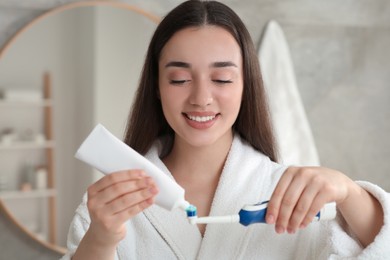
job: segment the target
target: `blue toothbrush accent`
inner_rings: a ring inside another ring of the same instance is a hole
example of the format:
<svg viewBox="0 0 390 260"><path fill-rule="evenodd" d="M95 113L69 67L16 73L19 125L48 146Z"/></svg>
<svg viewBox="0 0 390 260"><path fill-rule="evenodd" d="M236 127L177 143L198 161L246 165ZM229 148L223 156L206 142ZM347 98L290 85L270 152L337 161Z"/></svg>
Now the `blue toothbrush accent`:
<svg viewBox="0 0 390 260"><path fill-rule="evenodd" d="M266 202L263 202L248 206L246 206L239 211L239 215L240 219L239 223L245 226L256 223L266 223L265 218L267 211L268 201L264 201Z"/></svg>
<svg viewBox="0 0 390 260"><path fill-rule="evenodd" d="M270 201L266 201L252 205L250 205L246 206L239 211L240 220L239 223L245 226L256 223L266 223L266 218L268 203ZM321 212L317 212L316 218L320 219L321 215Z"/></svg>

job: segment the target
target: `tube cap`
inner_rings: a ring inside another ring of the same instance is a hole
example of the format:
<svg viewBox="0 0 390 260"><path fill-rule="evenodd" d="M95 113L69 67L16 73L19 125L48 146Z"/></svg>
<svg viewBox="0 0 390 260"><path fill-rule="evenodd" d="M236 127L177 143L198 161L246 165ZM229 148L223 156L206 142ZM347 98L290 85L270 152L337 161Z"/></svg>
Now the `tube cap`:
<svg viewBox="0 0 390 260"><path fill-rule="evenodd" d="M179 208L185 211L186 211L189 206L190 206L190 203L187 201L181 198L177 200L174 205L172 209Z"/></svg>

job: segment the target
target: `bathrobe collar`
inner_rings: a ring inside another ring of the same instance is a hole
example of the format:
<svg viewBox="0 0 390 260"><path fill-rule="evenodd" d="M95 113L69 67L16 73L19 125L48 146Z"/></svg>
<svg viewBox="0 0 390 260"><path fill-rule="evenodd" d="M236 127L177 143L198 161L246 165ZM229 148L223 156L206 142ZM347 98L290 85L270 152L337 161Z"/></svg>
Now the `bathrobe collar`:
<svg viewBox="0 0 390 260"><path fill-rule="evenodd" d="M245 227L238 223L228 224L211 224L207 225L203 239L197 226L189 224L186 218L186 213L179 209L176 209L171 212L155 205L144 211L146 217L161 236L167 243L179 259L210 259L218 257L218 251L228 248L236 253L232 256L233 260L240 252L244 248L251 229ZM262 194L263 178L259 178L256 174L250 174L253 170L264 171L264 167L267 167L268 158L256 151L242 140L238 135L235 135L224 167L219 181L211 207L210 215L219 216L237 214L244 205L241 203L253 204L265 199L267 195ZM154 145L150 151L145 156L150 160L165 173L169 176L174 178L159 157L159 149L158 145ZM221 238L216 242L215 237ZM242 194L243 190L249 191ZM176 228L180 226L180 231Z"/></svg>

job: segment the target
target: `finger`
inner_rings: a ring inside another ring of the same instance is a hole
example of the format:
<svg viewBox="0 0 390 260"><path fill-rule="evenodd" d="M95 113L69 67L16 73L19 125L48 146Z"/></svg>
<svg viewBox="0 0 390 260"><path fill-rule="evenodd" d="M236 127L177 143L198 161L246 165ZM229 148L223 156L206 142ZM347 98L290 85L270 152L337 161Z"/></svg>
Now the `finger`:
<svg viewBox="0 0 390 260"><path fill-rule="evenodd" d="M125 208L117 213L119 214L111 212L110 206L106 206L90 213L92 223L98 223L97 225L101 227L107 231L111 230L111 231L115 230L122 225L124 221L138 213L147 207L153 204L154 200L154 195L150 196L143 196L147 199L139 199L133 202L128 204L132 206L123 207ZM121 218L121 214L125 214L127 218ZM156 193L153 190L152 193ZM139 193L140 191L136 191Z"/></svg>
<svg viewBox="0 0 390 260"><path fill-rule="evenodd" d="M331 197L333 193L332 190L324 177L320 175L316 174L311 179L310 183L307 186L304 196L310 198L310 196L312 201L309 207L306 211L307 212L299 217L303 217L299 225L299 229L305 227L310 223L311 223L322 207L325 203L331 201Z"/></svg>
<svg viewBox="0 0 390 260"><path fill-rule="evenodd" d="M292 180L293 176L291 173L293 172L292 168L288 168L283 174L275 188L270 200L268 204L267 210L266 221L269 224L274 224L276 221L278 217L280 207L282 199L289 185Z"/></svg>
<svg viewBox="0 0 390 260"><path fill-rule="evenodd" d="M325 193L321 192L317 194L317 195L313 201L306 215L300 225L299 228L304 228L313 221L316 216L320 211L325 204L326 203L328 202L328 195Z"/></svg>
<svg viewBox="0 0 390 260"><path fill-rule="evenodd" d="M294 210L307 184L307 181L304 176L295 173L294 177L287 188L281 202L277 220L276 219L275 228L278 233L282 233L286 230L288 226Z"/></svg>
<svg viewBox="0 0 390 260"><path fill-rule="evenodd" d="M119 223L123 223L129 219L133 217L152 205L154 202L154 198L152 197L153 198L149 198L133 206L125 209L115 214L116 219Z"/></svg>
<svg viewBox="0 0 390 260"><path fill-rule="evenodd" d="M114 215L126 209L133 207L138 204L142 202L155 196L158 192L156 185L151 187L145 188L140 190L128 193L122 196L115 199L109 203L107 205L106 210L106 214Z"/></svg>
<svg viewBox="0 0 390 260"><path fill-rule="evenodd" d="M152 185L155 185L154 182L151 177L144 177L136 180L124 181L116 183L115 183L96 194L93 199L97 201L101 204L105 204L111 202L111 201L128 193L140 190L148 187L152 187Z"/></svg>
<svg viewBox="0 0 390 260"><path fill-rule="evenodd" d="M312 185L307 185L303 191L294 209L289 222L288 224L287 231L289 233L295 233L297 229L301 226L303 219L307 216L308 212L312 205L313 201L317 195L319 190L318 187L316 187Z"/></svg>
<svg viewBox="0 0 390 260"><path fill-rule="evenodd" d="M128 171L123 171L111 173L103 177L88 188L88 193L92 195L93 195L108 187L115 183L132 180L136 180L141 178L145 176L146 175L144 171L140 170L126 170Z"/></svg>

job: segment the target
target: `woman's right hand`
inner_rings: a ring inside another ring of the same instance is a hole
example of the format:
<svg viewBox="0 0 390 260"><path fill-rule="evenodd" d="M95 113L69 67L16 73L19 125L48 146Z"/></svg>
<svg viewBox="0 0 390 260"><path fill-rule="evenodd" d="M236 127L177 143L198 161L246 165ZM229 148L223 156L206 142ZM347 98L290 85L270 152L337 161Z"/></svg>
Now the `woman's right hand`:
<svg viewBox="0 0 390 260"><path fill-rule="evenodd" d="M138 170L127 170L108 174L89 187L87 191L88 197L87 205L91 219L91 223L88 231L97 245L105 247L114 247L126 236L126 221L153 204L155 196L158 192L157 186L151 177L147 176L144 171Z"/></svg>

